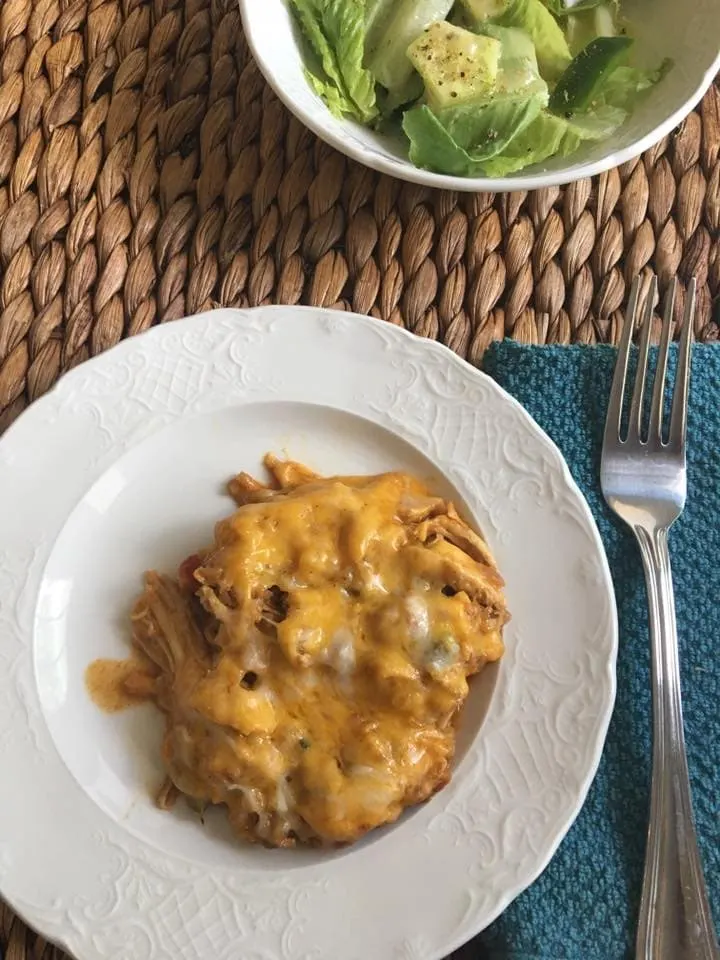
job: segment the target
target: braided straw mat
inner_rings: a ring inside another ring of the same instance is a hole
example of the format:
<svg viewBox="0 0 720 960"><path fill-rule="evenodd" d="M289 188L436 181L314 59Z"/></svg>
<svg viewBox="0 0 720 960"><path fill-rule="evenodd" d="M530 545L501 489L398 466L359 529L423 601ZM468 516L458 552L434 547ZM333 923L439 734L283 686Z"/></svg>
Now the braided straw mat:
<svg viewBox="0 0 720 960"><path fill-rule="evenodd" d="M639 159L600 177L533 193L457 195L399 183L349 162L317 140L287 113L268 89L249 55L234 0L4 0L0 5L0 432L69 368L150 326L220 305L312 304L369 313L444 343L476 364L491 340L507 335L528 343L616 341L621 307L632 276L657 271L663 288L672 276L699 281L698 338L715 341L720 331L712 303L720 297L720 90L716 85L679 130ZM36 937L0 902L0 939L8 960L60 960L61 953Z"/></svg>

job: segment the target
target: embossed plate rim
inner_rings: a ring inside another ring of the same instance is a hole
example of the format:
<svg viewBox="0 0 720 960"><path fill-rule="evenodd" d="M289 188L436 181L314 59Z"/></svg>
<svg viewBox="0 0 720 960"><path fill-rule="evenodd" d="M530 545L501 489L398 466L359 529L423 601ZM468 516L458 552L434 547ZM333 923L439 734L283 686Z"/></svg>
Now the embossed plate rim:
<svg viewBox="0 0 720 960"><path fill-rule="evenodd" d="M519 404L490 379L443 346L368 317L303 307L267 307L254 310L219 310L154 328L71 371L12 426L0 443L0 496L7 505L38 494L48 476L54 479L47 497L33 500L33 511L4 511L0 517L0 599L0 758L5 782L0 795L0 891L15 910L44 935L82 959L168 956L230 960L241 936L252 937L243 960L364 960L369 950L376 960L439 960L492 921L544 869L580 809L598 765L614 701L617 618L609 570L595 522L560 453ZM566 538L580 579L564 601L573 621L553 631L571 645L553 662L547 638L525 642L521 616L480 737L475 739L451 784L410 819L377 843L321 866L299 868L279 878L269 871L212 869L162 851L129 834L91 802L65 768L50 738L33 684L33 629L38 585L57 534L84 492L122 453L183 417L269 399L326 404L364 416L409 442L437 464L476 512L500 524L487 537L515 570L513 539L549 519ZM537 703L550 696L557 728L553 732L544 707L537 722L547 721L550 740L545 776L567 775L562 785L531 787L528 770L538 757L529 746ZM364 920L342 909L359 891L385 905L394 896L417 913L411 924L395 912L380 930L366 931ZM518 761L524 781L508 798L492 795L501 741ZM327 916L344 916L342 953L338 951ZM432 910L423 904L429 877L443 877L430 891ZM49 470L66 459L72 449L72 470ZM194 375L174 382L181 364ZM498 477L493 494L483 469ZM30 821L36 832L25 837L21 826Z"/></svg>

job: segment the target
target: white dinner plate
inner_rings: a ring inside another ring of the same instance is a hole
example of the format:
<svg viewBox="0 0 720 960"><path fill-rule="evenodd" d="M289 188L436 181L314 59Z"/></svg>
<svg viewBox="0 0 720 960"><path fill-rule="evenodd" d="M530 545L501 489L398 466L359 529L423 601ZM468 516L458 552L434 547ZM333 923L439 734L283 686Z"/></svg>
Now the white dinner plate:
<svg viewBox="0 0 720 960"><path fill-rule="evenodd" d="M518 404L487 378L444 348L379 321L309 308L283 307L248 311L220 310L153 329L74 370L21 417L0 443L0 893L32 926L82 960L439 960L494 919L542 871L579 810L597 766L613 704L617 629L610 575L596 526L557 449ZM506 630L507 654L474 682L461 727L453 781L431 801L347 850L270 851L233 842L221 811L201 822L180 804L171 813L155 809L151 794L162 778L158 748L162 721L151 705L108 716L92 705L84 687L84 668L96 657L124 656L128 649L128 612L146 567L174 570L181 559L207 542L213 522L232 509L222 484L239 469L257 472L265 450L289 454L326 473L411 469L457 499L485 533L506 579L512 621Z"/></svg>

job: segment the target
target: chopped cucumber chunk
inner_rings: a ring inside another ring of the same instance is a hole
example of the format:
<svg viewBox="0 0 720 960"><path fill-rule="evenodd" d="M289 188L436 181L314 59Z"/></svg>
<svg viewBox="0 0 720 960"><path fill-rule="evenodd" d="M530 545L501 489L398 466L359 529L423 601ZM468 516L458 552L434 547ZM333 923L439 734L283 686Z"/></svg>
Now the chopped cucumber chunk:
<svg viewBox="0 0 720 960"><path fill-rule="evenodd" d="M409 47L408 56L425 83L428 104L432 107L452 106L477 99L487 98L496 85L501 53L501 42L491 37L479 35L447 22L433 24Z"/></svg>
<svg viewBox="0 0 720 960"><path fill-rule="evenodd" d="M575 57L557 84L550 99L550 108L556 113L575 113L590 107L603 83L615 69L625 58L628 50L632 45L632 40L624 37L602 37L594 40Z"/></svg>

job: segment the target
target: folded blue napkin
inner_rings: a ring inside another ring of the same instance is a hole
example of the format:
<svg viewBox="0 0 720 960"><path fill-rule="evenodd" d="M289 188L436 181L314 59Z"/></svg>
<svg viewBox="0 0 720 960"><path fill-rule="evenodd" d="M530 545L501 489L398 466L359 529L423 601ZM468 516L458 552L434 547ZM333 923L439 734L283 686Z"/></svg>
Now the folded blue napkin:
<svg viewBox="0 0 720 960"><path fill-rule="evenodd" d="M647 603L640 559L632 534L607 510L599 486L601 439L615 356L612 347L526 347L507 341L490 348L484 370L519 401L558 445L596 518L606 549L617 595L620 631L617 701L599 771L581 813L546 871L494 924L454 956L453 960L630 960L634 955L634 938L642 877L649 797L651 745L651 707ZM694 347L689 421L688 504L670 539L680 641L686 739L698 835L716 924L720 925L720 345Z"/></svg>

